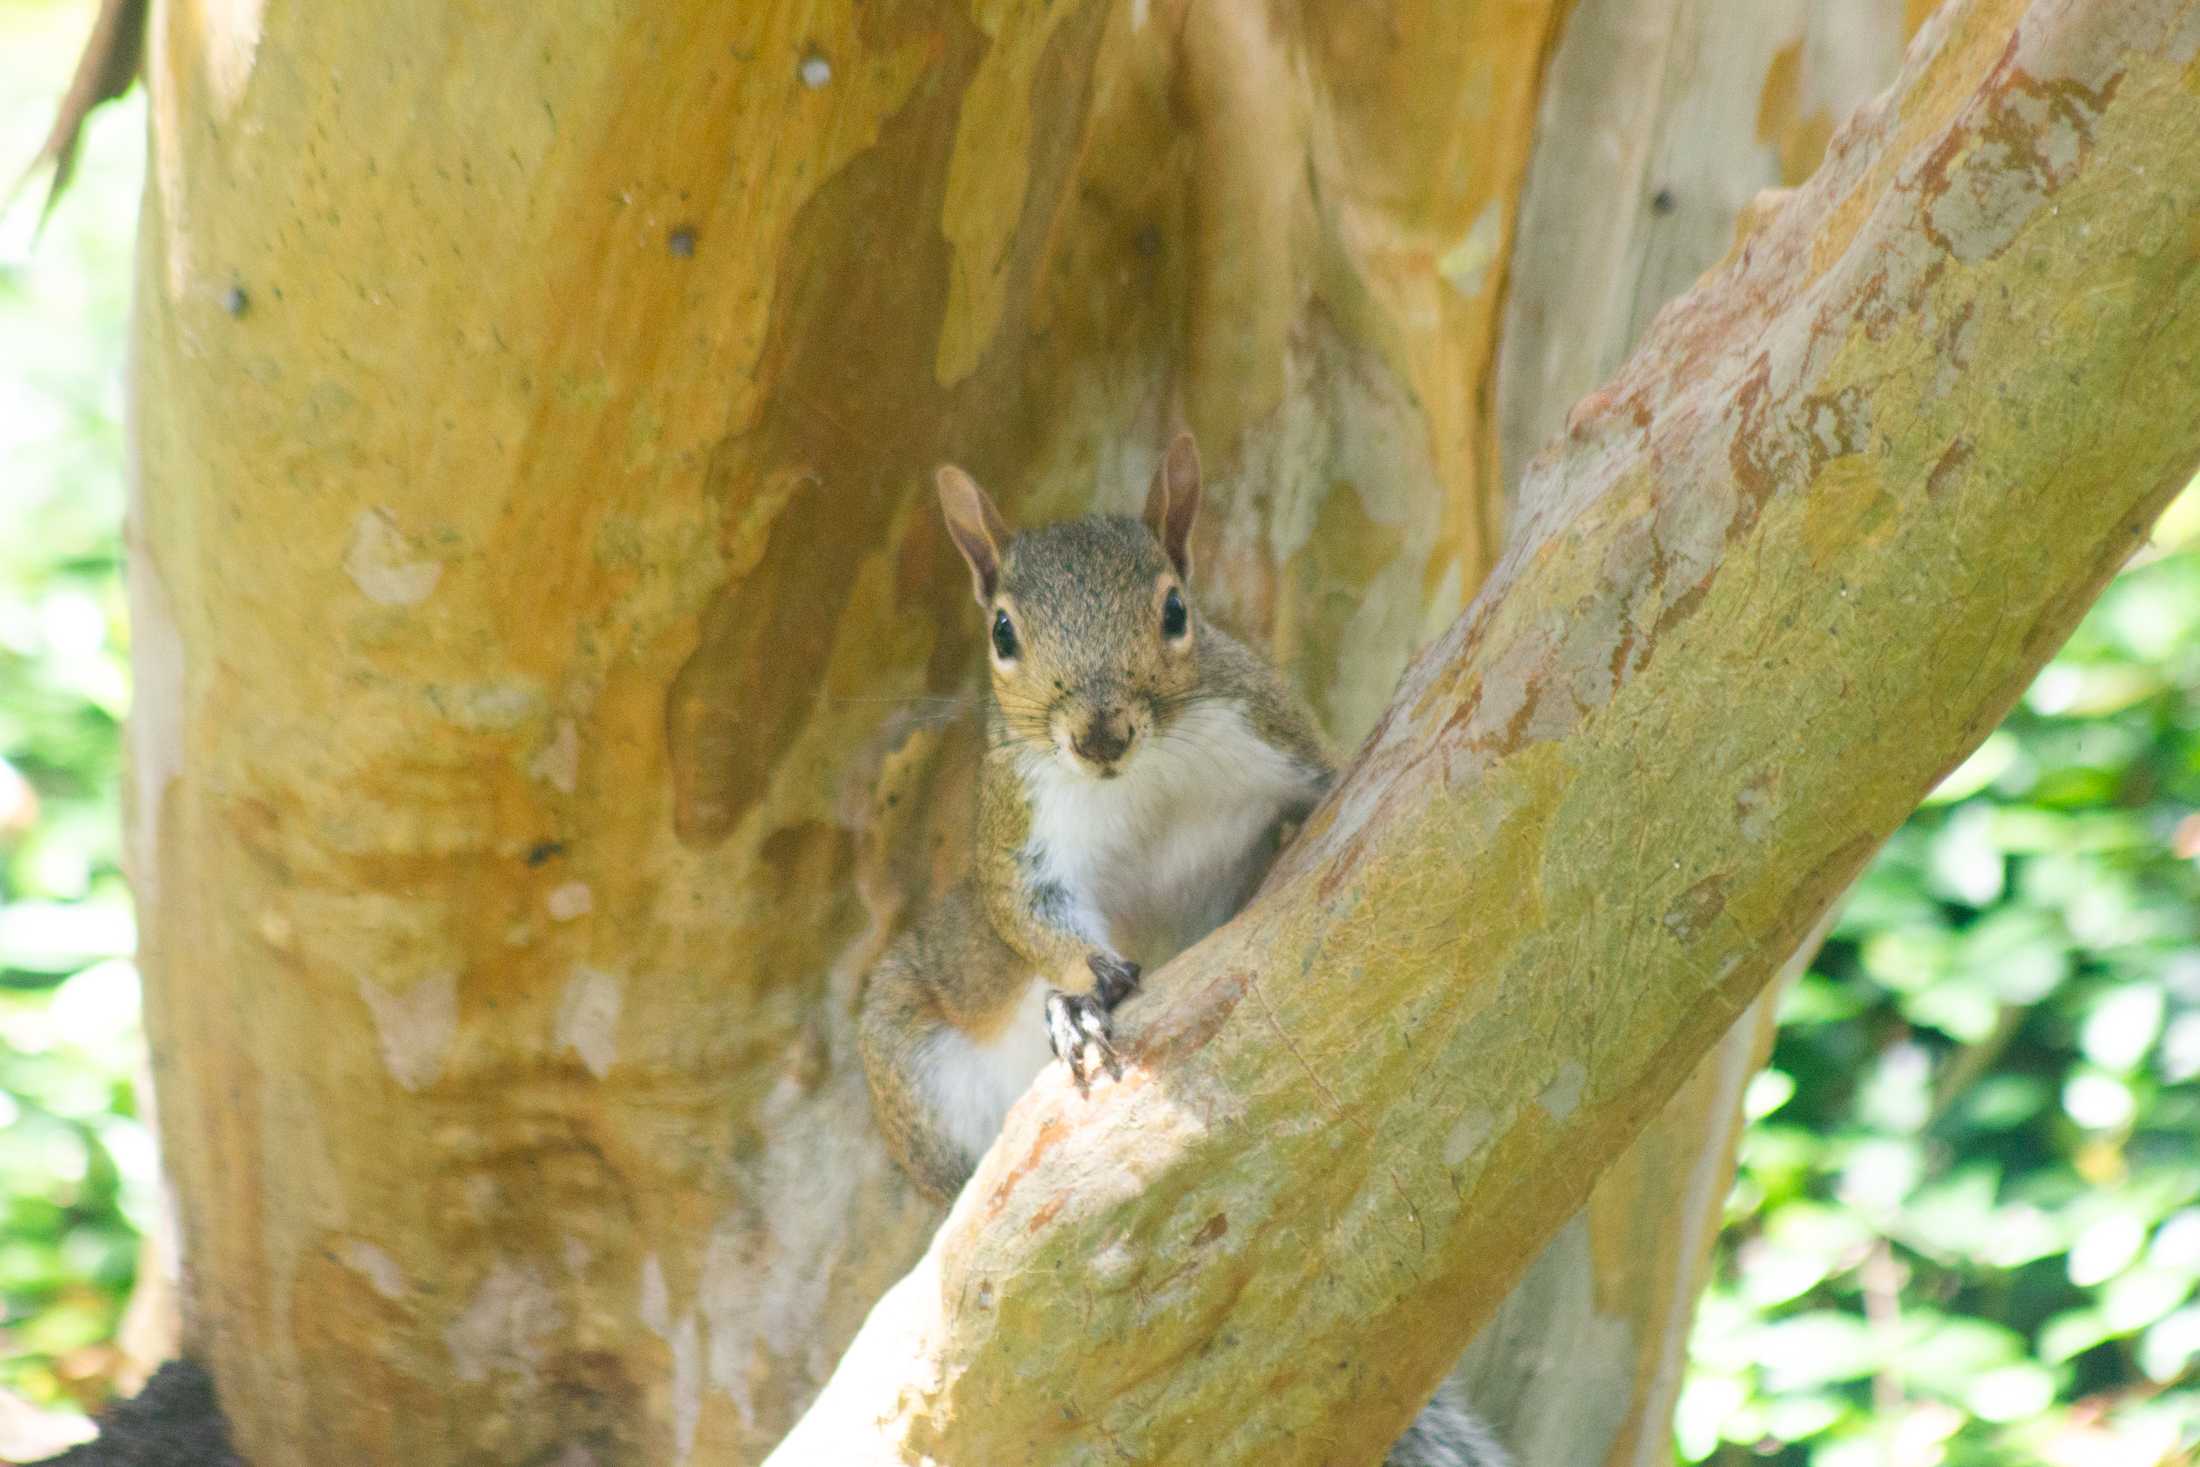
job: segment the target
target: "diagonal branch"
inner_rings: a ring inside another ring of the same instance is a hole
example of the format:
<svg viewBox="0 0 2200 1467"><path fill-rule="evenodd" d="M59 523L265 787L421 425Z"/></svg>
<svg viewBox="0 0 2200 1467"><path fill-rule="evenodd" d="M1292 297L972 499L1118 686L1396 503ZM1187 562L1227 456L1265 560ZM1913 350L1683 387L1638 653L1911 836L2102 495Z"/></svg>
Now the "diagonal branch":
<svg viewBox="0 0 2200 1467"><path fill-rule="evenodd" d="M879 1304L825 1392L773 1462L1374 1461L1537 1250L1924 792L1990 729L2200 459L2200 6L2168 0L1973 0L1930 24L1893 92L1850 121L1810 184L1755 209L1729 259L1659 319L1641 350L1531 472L1514 541L1474 607L1410 669L1384 722L1248 912L1164 973L1135 1021L1133 1072L1084 1101L1052 1074L1023 1103L917 1269Z"/></svg>

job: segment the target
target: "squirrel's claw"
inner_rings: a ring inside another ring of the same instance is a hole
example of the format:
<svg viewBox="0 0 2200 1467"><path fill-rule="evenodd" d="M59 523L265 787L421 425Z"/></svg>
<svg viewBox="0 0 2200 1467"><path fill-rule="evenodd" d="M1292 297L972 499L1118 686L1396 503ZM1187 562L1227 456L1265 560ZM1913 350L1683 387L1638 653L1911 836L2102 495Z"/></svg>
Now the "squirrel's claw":
<svg viewBox="0 0 2200 1467"><path fill-rule="evenodd" d="M1086 961L1095 981L1093 992L1103 1009L1111 1012L1138 989L1142 971L1139 965L1110 954L1096 952L1089 955Z"/></svg>
<svg viewBox="0 0 2200 1467"><path fill-rule="evenodd" d="M1110 1040L1110 1025L1106 1007L1093 995L1055 992L1049 996L1044 1013L1052 1052L1067 1064L1081 1093L1089 1094L1089 1076L1086 1066L1087 1048L1097 1050L1101 1063L1112 1079L1121 1080L1121 1061Z"/></svg>

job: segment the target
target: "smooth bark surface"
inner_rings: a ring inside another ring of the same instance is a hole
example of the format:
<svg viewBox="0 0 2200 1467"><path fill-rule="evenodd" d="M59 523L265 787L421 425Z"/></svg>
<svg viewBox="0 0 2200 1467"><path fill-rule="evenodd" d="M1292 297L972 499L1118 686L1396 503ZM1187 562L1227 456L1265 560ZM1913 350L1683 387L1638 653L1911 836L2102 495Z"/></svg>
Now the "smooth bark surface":
<svg viewBox="0 0 2200 1467"><path fill-rule="evenodd" d="M1919 797L1990 728L2200 459L2200 8L2170 1L1976 0L1930 20L1896 90L1840 132L1810 183L1757 209L1721 270L1664 313L1616 383L1587 400L1520 492L1523 520L1475 607L1417 661L1356 767L1246 914L1162 975L1125 1081L1083 1100L1051 1074L1021 1106L921 1265L886 1298L777 1462L1373 1461L1525 1265Z"/></svg>

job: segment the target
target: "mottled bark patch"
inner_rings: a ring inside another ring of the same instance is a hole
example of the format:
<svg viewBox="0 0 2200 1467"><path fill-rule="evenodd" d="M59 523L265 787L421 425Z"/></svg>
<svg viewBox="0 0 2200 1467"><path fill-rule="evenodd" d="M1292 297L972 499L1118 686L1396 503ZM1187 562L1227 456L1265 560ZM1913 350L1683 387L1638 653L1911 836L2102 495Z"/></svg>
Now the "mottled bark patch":
<svg viewBox="0 0 2200 1467"><path fill-rule="evenodd" d="M1933 243L1966 265L1998 256L2078 172L2090 150L2098 120L2122 84L2121 72L2089 87L2075 78L2041 79L2014 66L2017 41L2014 36L1999 79L2003 85L1986 93L1980 115L1971 127L1952 130L1929 157L1917 180L1925 195L1924 225Z"/></svg>

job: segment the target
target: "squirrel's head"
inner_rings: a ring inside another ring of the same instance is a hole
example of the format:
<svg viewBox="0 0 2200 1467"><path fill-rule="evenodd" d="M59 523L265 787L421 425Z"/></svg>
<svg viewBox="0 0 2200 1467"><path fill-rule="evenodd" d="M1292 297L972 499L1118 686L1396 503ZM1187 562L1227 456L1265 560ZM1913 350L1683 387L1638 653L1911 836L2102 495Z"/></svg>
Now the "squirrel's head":
<svg viewBox="0 0 2200 1467"><path fill-rule="evenodd" d="M989 496L962 470L948 465L937 472L938 489L949 533L970 567L976 599L984 613L993 691L1008 737L1086 777L1113 778L1154 738L1162 735L1198 689L1198 628L1190 604L1190 537L1202 490L1197 450L1189 433L1179 433L1157 469L1142 519L1098 514L1011 535Z"/></svg>

